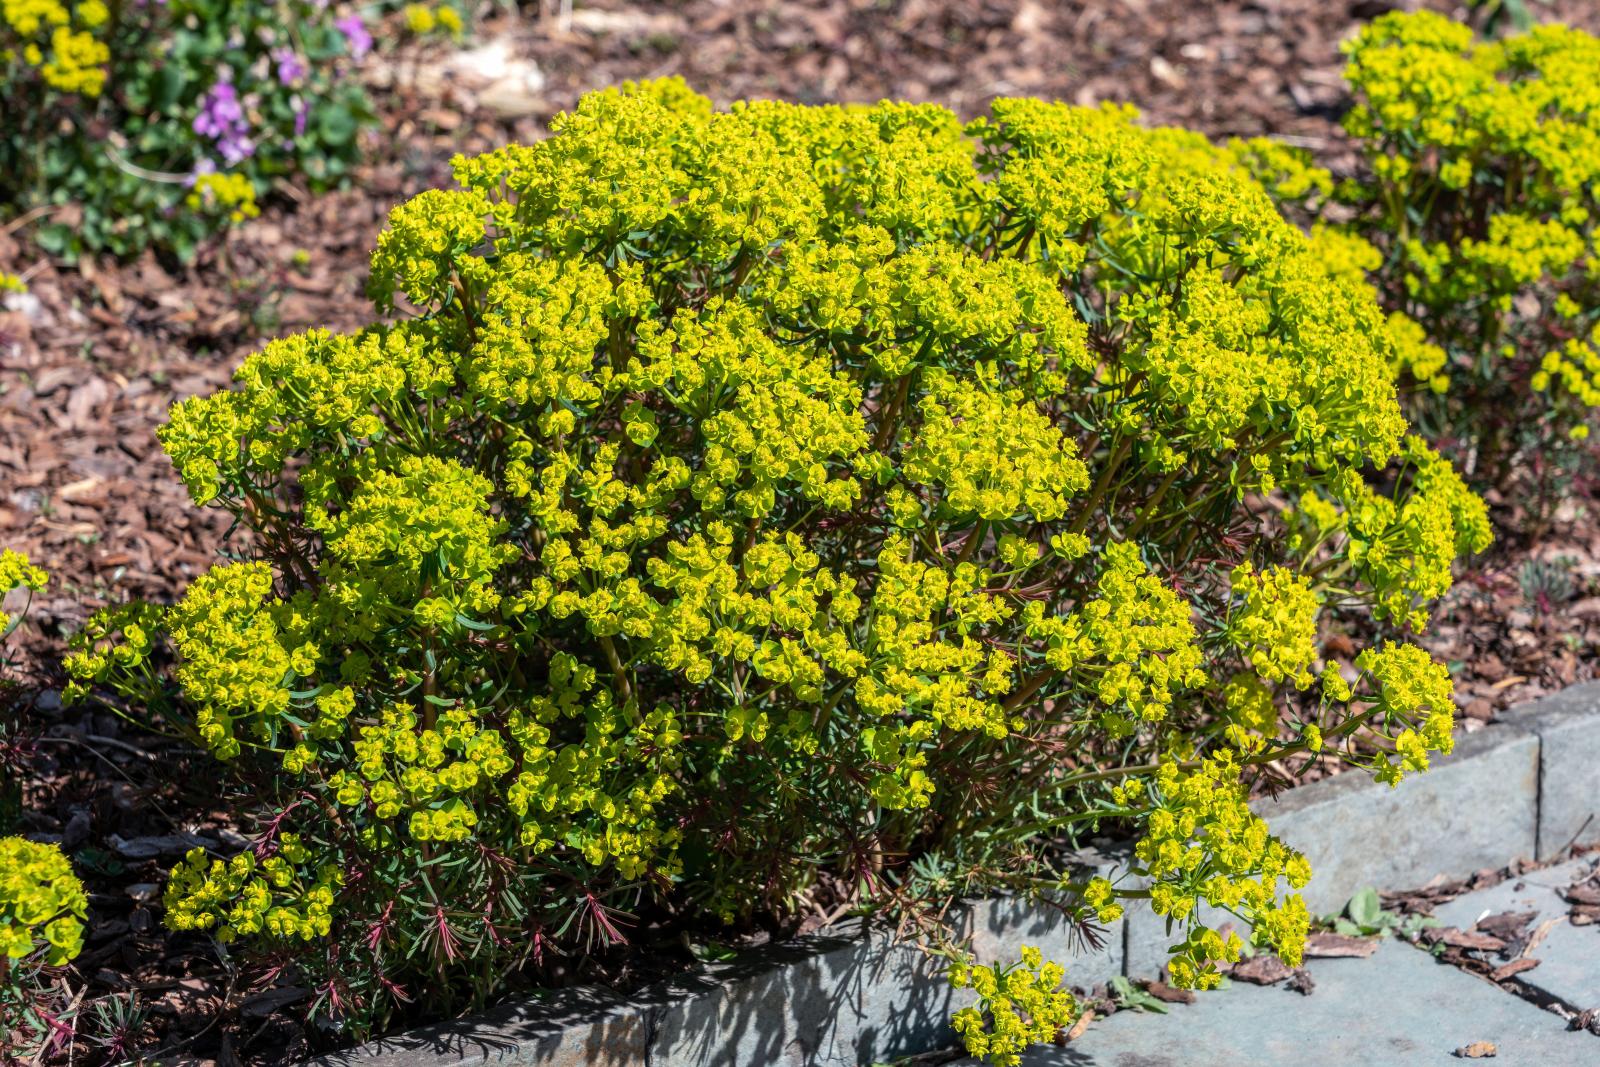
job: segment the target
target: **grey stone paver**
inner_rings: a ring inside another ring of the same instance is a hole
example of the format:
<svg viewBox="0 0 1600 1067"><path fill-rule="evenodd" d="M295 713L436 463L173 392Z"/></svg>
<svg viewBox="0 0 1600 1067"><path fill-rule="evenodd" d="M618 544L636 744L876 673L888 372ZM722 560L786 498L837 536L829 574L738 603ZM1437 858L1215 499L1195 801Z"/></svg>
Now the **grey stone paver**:
<svg viewBox="0 0 1600 1067"><path fill-rule="evenodd" d="M1496 725L1458 738L1453 755L1436 759L1429 773L1410 776L1393 788L1375 784L1365 773L1343 774L1285 791L1276 799L1266 798L1251 805L1286 843L1305 852L1316 874L1302 893L1310 910L1318 914L1338 911L1354 892L1366 886L1389 888L1420 885L1439 873L1459 878L1482 868L1498 868L1517 855L1532 858L1537 846L1540 737L1514 725Z"/></svg>
<svg viewBox="0 0 1600 1067"><path fill-rule="evenodd" d="M1595 769L1600 763L1600 681L1573 686L1534 702L1511 709L1502 716L1507 724L1535 733L1541 740L1539 761L1537 859L1551 860L1569 843L1600 844L1600 794Z"/></svg>
<svg viewBox="0 0 1600 1067"><path fill-rule="evenodd" d="M1594 869L1595 859L1580 859L1503 882L1496 886L1469 893L1435 909L1434 916L1446 925L1468 929L1481 918L1504 912L1539 912L1529 927L1530 931L1554 920L1544 938L1525 955L1540 961L1539 967L1518 974L1515 980L1555 998L1576 1011L1600 1006L1600 926L1573 927L1567 920L1569 905L1558 896L1575 878ZM1600 1049L1596 1049L1596 1063L1600 1063Z"/></svg>
<svg viewBox="0 0 1600 1067"><path fill-rule="evenodd" d="M1571 1067L1600 1063L1600 1037L1567 1030L1563 1019L1400 942L1388 941L1370 959L1320 959L1309 962L1317 986L1307 997L1281 986L1259 987L1237 983L1225 990L1200 995L1194 1005L1174 1005L1167 1016L1122 1012L1096 1024L1066 1047L1039 1049L1024 1058L1025 1067L1403 1067L1463 1064L1452 1053L1474 1041L1492 1041L1499 1049L1495 1064Z"/></svg>

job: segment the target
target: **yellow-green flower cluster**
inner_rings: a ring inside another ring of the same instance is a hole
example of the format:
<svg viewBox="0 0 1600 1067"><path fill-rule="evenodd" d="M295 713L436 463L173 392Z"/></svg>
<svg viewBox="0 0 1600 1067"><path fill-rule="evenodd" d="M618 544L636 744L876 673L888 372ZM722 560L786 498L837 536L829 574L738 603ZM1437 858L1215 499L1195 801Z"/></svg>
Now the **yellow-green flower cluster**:
<svg viewBox="0 0 1600 1067"><path fill-rule="evenodd" d="M77 956L82 947L83 926L88 902L84 889L59 846L39 844L17 837L0 838L0 963L14 963L39 953L47 964L62 965ZM0 967L0 975L9 975L10 967Z"/></svg>
<svg viewBox="0 0 1600 1067"><path fill-rule="evenodd" d="M289 705L291 691L285 684L314 672L319 653L315 643L296 641L294 631L280 626L282 603L271 598L273 578L269 565L259 562L219 566L195 581L165 623L183 661L176 675L187 697L195 703L197 732L210 750L221 759L234 758L246 741L272 742Z"/></svg>
<svg viewBox="0 0 1600 1067"><path fill-rule="evenodd" d="M331 929L334 898L345 877L338 868L328 864L307 872L309 854L296 835L285 833L278 839L276 853L259 860L253 851L241 852L228 861L209 859L204 849L194 848L172 872L164 894L167 924L175 930L208 931L226 944L241 936L260 935L280 941L305 941L326 936Z"/></svg>
<svg viewBox="0 0 1600 1067"><path fill-rule="evenodd" d="M1289 681L1302 690L1314 682L1310 667L1319 655L1317 646L1319 599L1309 580L1278 565L1259 572L1251 564L1242 564L1231 574L1233 591L1240 599L1230 623L1233 640L1262 680L1273 682Z"/></svg>
<svg viewBox="0 0 1600 1067"><path fill-rule="evenodd" d="M226 215L231 223L238 224L259 216L254 185L246 174L212 172L198 175L184 203L191 211Z"/></svg>
<svg viewBox="0 0 1600 1067"><path fill-rule="evenodd" d="M1136 852L1152 879L1150 898L1153 911L1179 923L1191 917L1200 902L1237 914L1253 926L1256 944L1273 948L1289 965L1299 965L1310 918L1298 894L1279 899L1278 882L1283 879L1294 890L1306 885L1312 872L1305 858L1271 837L1267 825L1250 811L1233 754L1224 749L1187 773L1174 762L1164 762L1152 785L1153 803ZM1212 988L1221 980L1216 963L1238 961L1243 947L1239 937L1192 924L1188 938L1174 949L1168 967L1174 983L1182 988ZM1140 786L1121 786L1116 798L1125 803Z"/></svg>
<svg viewBox="0 0 1600 1067"><path fill-rule="evenodd" d="M30 592L42 591L48 579L46 571L32 565L27 555L8 549L0 550L0 599L15 589L24 589ZM14 619L4 611L0 609L0 639L8 634L13 627Z"/></svg>
<svg viewBox="0 0 1600 1067"><path fill-rule="evenodd" d="M953 515L1003 521L1027 514L1047 523L1067 513L1069 497L1088 488L1087 471L1062 431L1021 400L1021 391L998 395L942 373L931 373L922 406L923 428L905 455L905 474L911 482L938 490L942 509Z"/></svg>
<svg viewBox="0 0 1600 1067"><path fill-rule="evenodd" d="M136 677L150 677L149 659L156 639L167 622L166 609L138 602L103 609L94 614L70 640L72 650L63 664L72 680L64 690L64 697L70 701L82 699L95 684L123 684Z"/></svg>
<svg viewBox="0 0 1600 1067"><path fill-rule="evenodd" d="M1386 15L1369 24L1350 44L1346 76L1357 98L1345 125L1363 144L1374 178L1355 198L1366 214L1355 224L1386 256L1375 275L1393 306L1424 326L1430 346L1415 327L1403 327L1396 338L1411 351L1397 361L1416 380L1454 401L1442 401L1457 427L1480 434L1491 477L1505 472L1523 437L1554 424L1583 437L1600 395L1596 328L1600 323L1600 276L1594 269L1600 222L1600 38L1566 26L1549 24L1499 41L1476 41L1470 29L1432 12Z"/></svg>
<svg viewBox="0 0 1600 1067"><path fill-rule="evenodd" d="M1374 766L1376 779L1395 785L1406 771L1419 772L1429 769L1429 752L1450 753L1453 747L1453 719L1452 684L1446 665L1433 661L1426 651L1414 645L1392 643L1362 651L1355 663L1371 681L1373 710L1383 725L1404 724L1392 740L1399 761L1380 756Z"/></svg>
<svg viewBox="0 0 1600 1067"><path fill-rule="evenodd" d="M246 557L199 578L165 620L196 734L256 788L288 868L250 859L186 861L170 904L189 926L320 939L382 1000L386 982L446 974L465 991L520 961L531 932L559 930L571 945L622 936L612 911L652 896L731 918L794 907L824 870L873 895L923 849L997 880L1035 877L1043 849L1012 847L1020 809L1047 828L1124 817L1145 834L1137 862L1175 923L1194 924L1196 900L1235 909L1290 958L1305 912L1276 888L1306 871L1242 805L1253 762L1316 749L1370 723L1401 752L1439 741L1433 702L1403 687L1428 671L1377 652L1359 693L1337 691L1315 641L1320 620L1422 624L1457 555L1487 539L1482 509L1445 462L1407 438L1393 379L1396 343L1353 241L1341 261L1282 218L1272 197L1323 197L1327 182L1294 154L1139 127L1130 111L1007 100L967 127L937 106L806 107L765 101L718 112L676 81L592 93L542 142L455 161L458 189L428 192L395 210L373 256L372 295L415 312L346 336L315 331L273 342L243 362L234 389L178 404L160 438L196 502L226 509L255 535ZM1056 971L1037 959L1014 971L971 970L994 993L963 1023L989 1056L1008 1057L1071 1017ZM146 669L150 647L141 618L108 615L90 626L73 670L103 684ZM1130 882L1058 880L1073 912L1114 922ZM1234 948L1201 927L1184 940L1174 974L1202 985Z"/></svg>
<svg viewBox="0 0 1600 1067"><path fill-rule="evenodd" d="M81 0L71 4L58 0L0 0L0 17L11 32L0 37L0 61L11 61L18 56L30 67L36 68L47 85L59 92L98 96L104 87L107 75L106 65L110 57L109 48L95 34L109 20L109 10L104 0Z"/></svg>
<svg viewBox="0 0 1600 1067"><path fill-rule="evenodd" d="M956 989L972 989L979 999L977 1005L957 1010L951 1021L969 1053L997 1067L1014 1067L1021 1062L1019 1054L1034 1044L1048 1044L1073 1022L1079 1010L1071 992L1059 988L1065 973L1059 964L1043 961L1039 948L1024 945L1019 962L1008 967L961 964L952 967L947 977Z"/></svg>

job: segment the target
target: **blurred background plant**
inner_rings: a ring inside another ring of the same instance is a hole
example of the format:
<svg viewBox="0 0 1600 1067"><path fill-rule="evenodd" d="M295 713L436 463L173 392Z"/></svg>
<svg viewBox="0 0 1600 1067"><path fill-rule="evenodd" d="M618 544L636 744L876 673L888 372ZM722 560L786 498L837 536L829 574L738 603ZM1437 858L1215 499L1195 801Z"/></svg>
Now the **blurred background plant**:
<svg viewBox="0 0 1600 1067"><path fill-rule="evenodd" d="M257 214L257 202L285 178L300 177L315 192L341 183L359 155L359 134L375 120L364 88L353 74L375 43L362 9L311 0L121 0L6 0L0 25L0 109L7 117L7 136L0 139L0 167L10 178L0 196L0 214L28 214L37 220L33 234L44 251L70 259L89 251L129 256L152 244L186 260L206 237Z"/></svg>

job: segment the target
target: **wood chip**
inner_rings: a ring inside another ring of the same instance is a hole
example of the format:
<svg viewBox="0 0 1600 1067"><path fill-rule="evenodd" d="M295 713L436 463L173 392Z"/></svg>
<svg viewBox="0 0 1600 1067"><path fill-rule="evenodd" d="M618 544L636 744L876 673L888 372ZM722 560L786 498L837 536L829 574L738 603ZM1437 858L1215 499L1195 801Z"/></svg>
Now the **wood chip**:
<svg viewBox="0 0 1600 1067"><path fill-rule="evenodd" d="M1532 934L1518 952L1518 956L1525 957L1531 954L1543 941L1554 927L1565 919L1565 916L1557 916L1543 922Z"/></svg>
<svg viewBox="0 0 1600 1067"><path fill-rule="evenodd" d="M1583 884L1570 887L1565 891L1564 896L1569 903L1581 905L1600 906L1600 887L1590 884Z"/></svg>
<svg viewBox="0 0 1600 1067"><path fill-rule="evenodd" d="M1498 1050L1494 1043L1486 1041L1476 1041L1456 1049L1453 1054L1459 1058L1493 1058L1497 1056Z"/></svg>
<svg viewBox="0 0 1600 1067"><path fill-rule="evenodd" d="M1328 932L1319 931L1309 935L1305 946L1304 955L1309 958L1337 958L1354 957L1363 958L1371 956L1379 946L1379 939L1349 936Z"/></svg>
<svg viewBox="0 0 1600 1067"><path fill-rule="evenodd" d="M1175 988L1159 980L1155 980L1146 984L1145 989L1152 996L1167 1003L1193 1004L1196 998L1195 992L1188 990Z"/></svg>
<svg viewBox="0 0 1600 1067"><path fill-rule="evenodd" d="M1498 982L1503 981L1516 975L1533 969L1539 966L1541 961L1537 959L1524 957L1510 962L1494 969L1490 974L1491 980Z"/></svg>
<svg viewBox="0 0 1600 1067"><path fill-rule="evenodd" d="M1535 911L1517 912L1507 911L1480 919L1473 927L1476 931L1510 942L1522 937L1528 925L1534 921L1539 914Z"/></svg>
<svg viewBox="0 0 1600 1067"><path fill-rule="evenodd" d="M1270 985L1287 980L1294 972L1276 956L1269 953L1262 953L1234 965L1229 973L1230 977L1237 980L1259 985Z"/></svg>
<svg viewBox="0 0 1600 1067"><path fill-rule="evenodd" d="M1488 952L1499 952L1506 948L1506 941L1487 934L1461 930L1455 927L1444 927L1428 931L1424 936L1429 941L1459 948Z"/></svg>

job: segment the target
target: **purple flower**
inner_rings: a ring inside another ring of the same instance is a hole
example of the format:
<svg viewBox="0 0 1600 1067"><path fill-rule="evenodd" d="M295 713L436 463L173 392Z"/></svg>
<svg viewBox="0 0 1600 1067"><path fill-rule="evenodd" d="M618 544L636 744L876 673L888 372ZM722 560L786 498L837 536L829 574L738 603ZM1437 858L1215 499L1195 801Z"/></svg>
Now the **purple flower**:
<svg viewBox="0 0 1600 1067"><path fill-rule="evenodd" d="M230 82L224 80L216 83L203 99L201 110L194 119L193 128L195 132L215 139L225 135L233 126L243 120L243 112L238 100L236 91Z"/></svg>
<svg viewBox="0 0 1600 1067"><path fill-rule="evenodd" d="M204 137L211 138L228 166L233 166L252 155L255 147L249 136L250 125L234 86L225 78L216 83L203 99L201 109L193 121L193 130Z"/></svg>
<svg viewBox="0 0 1600 1067"><path fill-rule="evenodd" d="M277 77L281 84L287 86L292 84L305 76L308 71L306 64L291 47L283 47L273 51L272 56L276 64Z"/></svg>
<svg viewBox="0 0 1600 1067"><path fill-rule="evenodd" d="M344 36L352 57L357 60L363 58L372 49L373 39L366 27L363 20L357 12L334 20L333 26Z"/></svg>
<svg viewBox="0 0 1600 1067"><path fill-rule="evenodd" d="M309 111L309 104L302 101L296 104L294 120L294 135L298 137L303 136L306 130Z"/></svg>
<svg viewBox="0 0 1600 1067"><path fill-rule="evenodd" d="M185 183L186 187L192 188L196 183L199 177L203 175L215 173L218 167L212 159L202 157L195 164Z"/></svg>

